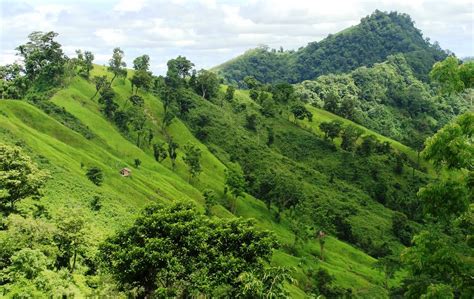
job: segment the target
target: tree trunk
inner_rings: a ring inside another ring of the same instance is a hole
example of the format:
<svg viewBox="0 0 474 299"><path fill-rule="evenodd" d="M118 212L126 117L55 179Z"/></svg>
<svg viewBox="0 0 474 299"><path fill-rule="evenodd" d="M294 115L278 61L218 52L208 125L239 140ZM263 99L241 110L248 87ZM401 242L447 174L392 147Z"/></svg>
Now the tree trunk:
<svg viewBox="0 0 474 299"><path fill-rule="evenodd" d="M110 82L109 86L111 86L117 75L116 73L115 73L111 81Z"/></svg>
<svg viewBox="0 0 474 299"><path fill-rule="evenodd" d="M73 262L71 270L71 273L73 273L75 269L76 263L77 253L77 249L75 249L74 252L73 258Z"/></svg>
<svg viewBox="0 0 474 299"><path fill-rule="evenodd" d="M91 100L93 100L99 92L101 88L98 89L97 88L95 93L91 98Z"/></svg>

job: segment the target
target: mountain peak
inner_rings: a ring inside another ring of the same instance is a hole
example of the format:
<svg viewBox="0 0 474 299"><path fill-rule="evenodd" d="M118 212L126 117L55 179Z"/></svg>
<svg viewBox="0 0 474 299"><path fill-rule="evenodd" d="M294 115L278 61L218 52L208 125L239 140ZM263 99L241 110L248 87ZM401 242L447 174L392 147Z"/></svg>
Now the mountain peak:
<svg viewBox="0 0 474 299"><path fill-rule="evenodd" d="M447 54L437 43L431 44L428 39L424 39L421 31L415 27L414 22L408 14L395 12L384 12L377 10L362 19L360 23L335 34L329 34L328 37L319 42L312 42L296 51L281 52L261 47L237 57L215 68L229 83L240 84L244 77L250 75L263 82L269 82L284 81L294 83L314 78L322 74L347 72L361 66L369 66L375 63L384 61L389 55L400 53L404 55L417 77L423 80L427 80L427 74L435 62L444 59Z"/></svg>

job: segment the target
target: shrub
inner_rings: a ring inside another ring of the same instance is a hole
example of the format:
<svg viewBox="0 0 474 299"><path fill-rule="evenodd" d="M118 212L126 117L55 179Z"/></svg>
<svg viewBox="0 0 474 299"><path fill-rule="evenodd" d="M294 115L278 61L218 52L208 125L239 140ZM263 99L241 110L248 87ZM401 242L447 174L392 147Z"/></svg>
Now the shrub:
<svg viewBox="0 0 474 299"><path fill-rule="evenodd" d="M90 181L92 181L95 185L100 186L103 182L103 172L100 168L96 167L92 167L87 170L86 175Z"/></svg>

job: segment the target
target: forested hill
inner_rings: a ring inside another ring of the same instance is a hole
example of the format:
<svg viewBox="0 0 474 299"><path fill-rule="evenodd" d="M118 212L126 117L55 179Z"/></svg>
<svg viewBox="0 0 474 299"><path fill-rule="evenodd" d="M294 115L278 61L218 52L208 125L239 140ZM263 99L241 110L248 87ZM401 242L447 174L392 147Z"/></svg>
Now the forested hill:
<svg viewBox="0 0 474 299"><path fill-rule="evenodd" d="M331 34L320 42L312 42L296 51L279 51L266 47L262 47L247 51L246 53L215 68L229 83L238 84L247 76L252 75L258 80L265 83L283 81L294 83L315 78L320 75L334 73L346 72L361 66L366 66L383 61L390 55L402 52L417 77L423 81L427 81L427 75L434 63L443 59L447 56L446 52L440 48L437 43L431 44L414 25L414 22L409 15L395 12L386 13L377 10L372 14L362 19L360 24L344 30L336 34Z"/></svg>

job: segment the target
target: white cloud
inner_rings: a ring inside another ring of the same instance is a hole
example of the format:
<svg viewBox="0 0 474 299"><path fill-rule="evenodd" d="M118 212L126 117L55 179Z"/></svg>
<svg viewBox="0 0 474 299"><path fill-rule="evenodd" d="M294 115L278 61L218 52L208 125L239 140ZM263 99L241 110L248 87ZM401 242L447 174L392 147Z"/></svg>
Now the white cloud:
<svg viewBox="0 0 474 299"><path fill-rule="evenodd" d="M126 37L122 31L122 30L118 29L108 28L103 28L105 29L100 29L95 31L95 35L103 40L106 44L110 45L114 45L118 46L126 40Z"/></svg>
<svg viewBox="0 0 474 299"><path fill-rule="evenodd" d="M113 7L114 11L123 12L139 12L145 5L146 1L144 0L121 0Z"/></svg>
<svg viewBox="0 0 474 299"><path fill-rule="evenodd" d="M337 0L325 1L293 0L122 0L93 1L87 0L76 2L66 0L0 0L3 12L0 21L2 32L0 50L2 63L14 59L11 51L18 45L25 42L28 34L35 30L53 30L61 34L58 39L66 48L67 54L78 48L92 50L98 63L105 63L111 55L113 47L120 46L125 52L127 63L135 57L145 53L150 55L154 71L163 72L167 60L178 55L186 55L200 68L214 66L260 44L266 44L275 48L282 46L286 49L295 49L356 24L364 17L377 9L384 11L396 11L408 13L427 37L439 41L443 48L448 48L460 56L474 55L473 21L474 17L472 0L400 0L396 2L387 0L359 0L347 1Z"/></svg>

